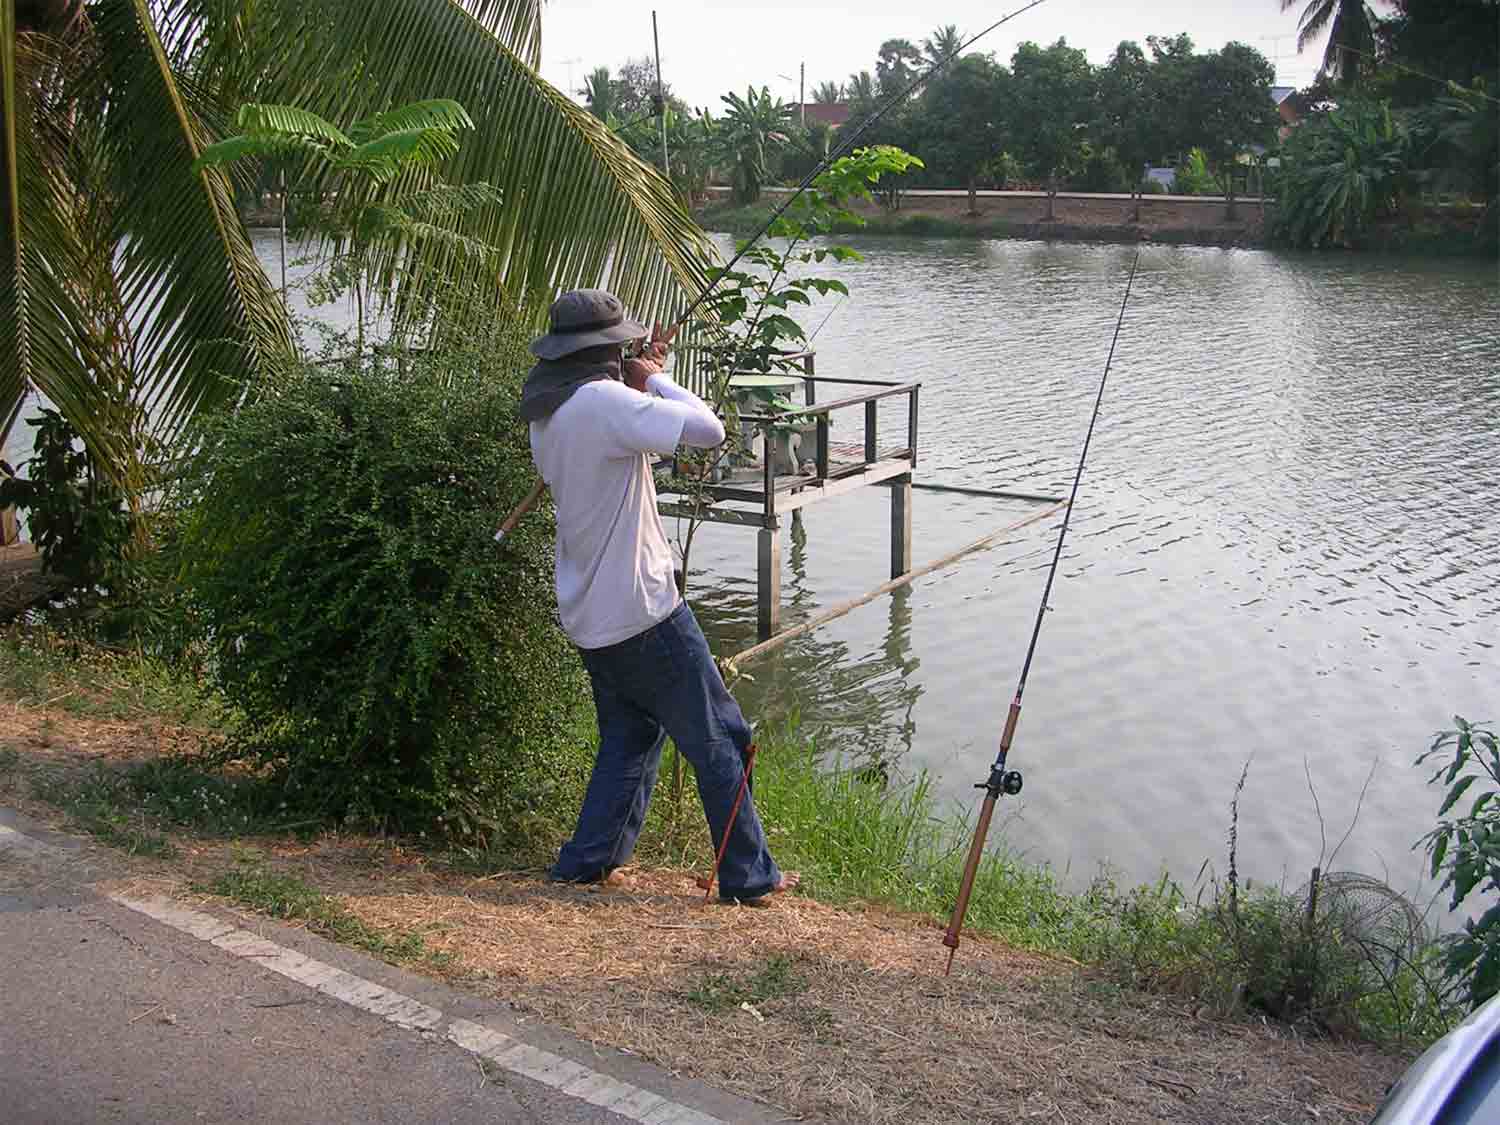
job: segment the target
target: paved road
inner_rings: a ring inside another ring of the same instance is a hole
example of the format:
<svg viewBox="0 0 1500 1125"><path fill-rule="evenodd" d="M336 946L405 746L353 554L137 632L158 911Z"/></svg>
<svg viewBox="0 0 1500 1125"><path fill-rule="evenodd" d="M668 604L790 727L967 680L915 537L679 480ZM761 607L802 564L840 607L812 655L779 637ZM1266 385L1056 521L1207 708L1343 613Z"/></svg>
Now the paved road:
<svg viewBox="0 0 1500 1125"><path fill-rule="evenodd" d="M159 900L93 895L83 852L0 809L0 1116L5 1125L195 1125L236 1122L567 1125L710 1125L713 1121L763 1123L781 1119L750 1103L670 1075L619 1052L598 1050L553 1030L517 1024L500 1004L466 995L289 928L261 922L249 933L243 920Z"/></svg>

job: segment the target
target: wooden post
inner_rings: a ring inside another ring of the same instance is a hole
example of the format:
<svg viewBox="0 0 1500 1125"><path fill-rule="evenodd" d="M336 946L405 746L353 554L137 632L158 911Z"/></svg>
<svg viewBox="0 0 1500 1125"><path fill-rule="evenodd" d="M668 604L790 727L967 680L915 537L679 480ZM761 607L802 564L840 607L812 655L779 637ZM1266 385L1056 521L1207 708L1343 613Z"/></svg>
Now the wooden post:
<svg viewBox="0 0 1500 1125"><path fill-rule="evenodd" d="M912 537L912 478L910 473L893 479L890 483L891 505L891 578L900 578L912 569L911 541Z"/></svg>
<svg viewBox="0 0 1500 1125"><path fill-rule="evenodd" d="M865 463L872 463L878 459L877 435L877 414L878 400L872 400L865 403L864 454Z"/></svg>
<svg viewBox="0 0 1500 1125"><path fill-rule="evenodd" d="M758 638L762 640L769 639L780 627L780 585L781 581L779 527L774 520L759 531L757 596L758 614Z"/></svg>

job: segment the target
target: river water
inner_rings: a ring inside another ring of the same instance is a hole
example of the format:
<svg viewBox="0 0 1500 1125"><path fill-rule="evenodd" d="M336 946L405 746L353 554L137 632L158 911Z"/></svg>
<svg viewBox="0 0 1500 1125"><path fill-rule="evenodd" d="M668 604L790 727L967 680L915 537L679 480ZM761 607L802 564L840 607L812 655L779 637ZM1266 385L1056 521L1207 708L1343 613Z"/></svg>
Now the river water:
<svg viewBox="0 0 1500 1125"><path fill-rule="evenodd" d="M1105 863L1132 881L1169 873L1189 884L1207 859L1223 872L1230 799L1247 760L1251 766L1240 805L1239 864L1255 878L1300 884L1347 830L1367 776L1374 770L1357 824L1332 867L1367 871L1417 894L1422 864L1410 845L1430 826L1441 795L1411 763L1451 715L1500 719L1500 282L1494 265L1145 246L1010 759L1026 775L1024 794L1003 806L1006 844L1079 884ZM866 261L838 268L852 293L816 337L819 375L922 381L918 480L1034 492L1067 492L1135 248L1012 241L854 238ZM933 774L943 798L973 809L1015 687L1060 522L1056 517L818 630L757 665L736 692L758 723L776 725L794 716L828 750ZM889 499L872 488L806 509L802 535L783 534L786 624L861 594L888 577ZM708 526L694 549L695 604L719 650L734 651L754 641L755 535L747 529ZM1026 512L1016 503L916 492L914 563L935 559ZM888 406L881 419L901 445L904 407ZM845 440L860 440L857 409Z"/></svg>
<svg viewBox="0 0 1500 1125"><path fill-rule="evenodd" d="M1500 279L1493 264L1145 246L1010 762L1025 773L1026 789L997 822L1006 845L1078 886L1105 863L1131 882L1168 873L1190 885L1207 859L1223 872L1229 803L1244 764L1251 763L1240 807L1239 867L1255 878L1299 884L1345 833L1371 770L1360 819L1331 866L1375 873L1420 898L1421 861L1410 845L1430 826L1441 795L1411 763L1451 715L1500 719ZM813 309L819 375L923 381L918 480L991 488L1067 491L1135 248L1068 243L852 238L867 259L837 268L852 297ZM735 690L755 723L773 728L794 720L831 755L884 761L894 776L929 770L946 807L973 809L1017 678L1059 524L1057 517L849 614L754 665ZM870 489L810 507L800 532L783 534L785 624L792 624L862 593L888 577L889 499L884 489ZM743 528L706 526L694 550L693 602L718 652L735 652L755 639L755 533ZM913 562L933 560L1030 510L1015 503L918 491ZM835 439L858 441L859 411L835 423ZM256 249L276 276L276 237L260 232ZM905 434L901 409L882 407L893 441ZM14 462L29 431L7 443Z"/></svg>

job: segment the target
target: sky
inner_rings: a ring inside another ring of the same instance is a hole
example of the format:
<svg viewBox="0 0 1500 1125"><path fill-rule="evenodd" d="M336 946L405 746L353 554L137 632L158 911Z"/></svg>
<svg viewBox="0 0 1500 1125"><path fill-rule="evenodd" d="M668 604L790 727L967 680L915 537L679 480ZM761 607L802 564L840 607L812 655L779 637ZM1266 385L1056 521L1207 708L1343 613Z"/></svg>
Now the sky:
<svg viewBox="0 0 1500 1125"><path fill-rule="evenodd" d="M616 0L610 4L577 0L548 0L543 15L543 76L558 88L576 92L590 70L652 52L652 11L656 11L660 33L663 76L676 94L693 106L719 110L721 93L764 85L785 101L797 100L799 65L805 63L807 91L824 80L844 81L851 72L874 69L879 45L888 38L904 37L919 45L938 26L954 23L967 38L1026 1L934 0L930 5L869 0L843 3L775 0L756 4L695 0ZM1259 49L1278 69L1278 85L1304 86L1313 80L1322 48L1296 55L1296 26L1303 3L1283 13L1279 0L1161 0L1148 4L1112 3L1101 0L1047 0L978 42L971 50L990 52L1007 64L1017 44L1030 39L1046 46L1064 36L1070 45L1084 49L1093 63L1102 65L1122 38L1144 43L1146 36L1188 33L1199 50L1213 50L1234 39Z"/></svg>

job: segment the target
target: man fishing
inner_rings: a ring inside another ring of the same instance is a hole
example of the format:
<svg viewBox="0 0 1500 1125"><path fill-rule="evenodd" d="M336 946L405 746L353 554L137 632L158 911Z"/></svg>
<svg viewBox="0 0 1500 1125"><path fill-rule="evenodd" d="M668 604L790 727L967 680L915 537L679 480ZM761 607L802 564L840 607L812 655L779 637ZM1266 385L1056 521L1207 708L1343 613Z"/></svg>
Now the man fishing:
<svg viewBox="0 0 1500 1125"><path fill-rule="evenodd" d="M625 358L624 345L647 341L647 329L625 316L621 300L605 290L566 292L550 308L550 331L530 346L539 361L524 383L519 413L529 424L534 463L554 498L556 517L556 590L562 626L579 650L593 688L600 744L575 831L550 874L552 881L630 885L624 870L643 827L667 735L693 767L713 842L723 851L718 873L721 900L767 906L772 894L796 887L800 877L777 869L751 796L746 791L736 814L752 732L715 666L694 615L678 591L670 548L660 519L649 454L669 455L680 445L713 449L726 439L723 425L708 405L662 372L672 333L653 332L639 355Z"/></svg>

